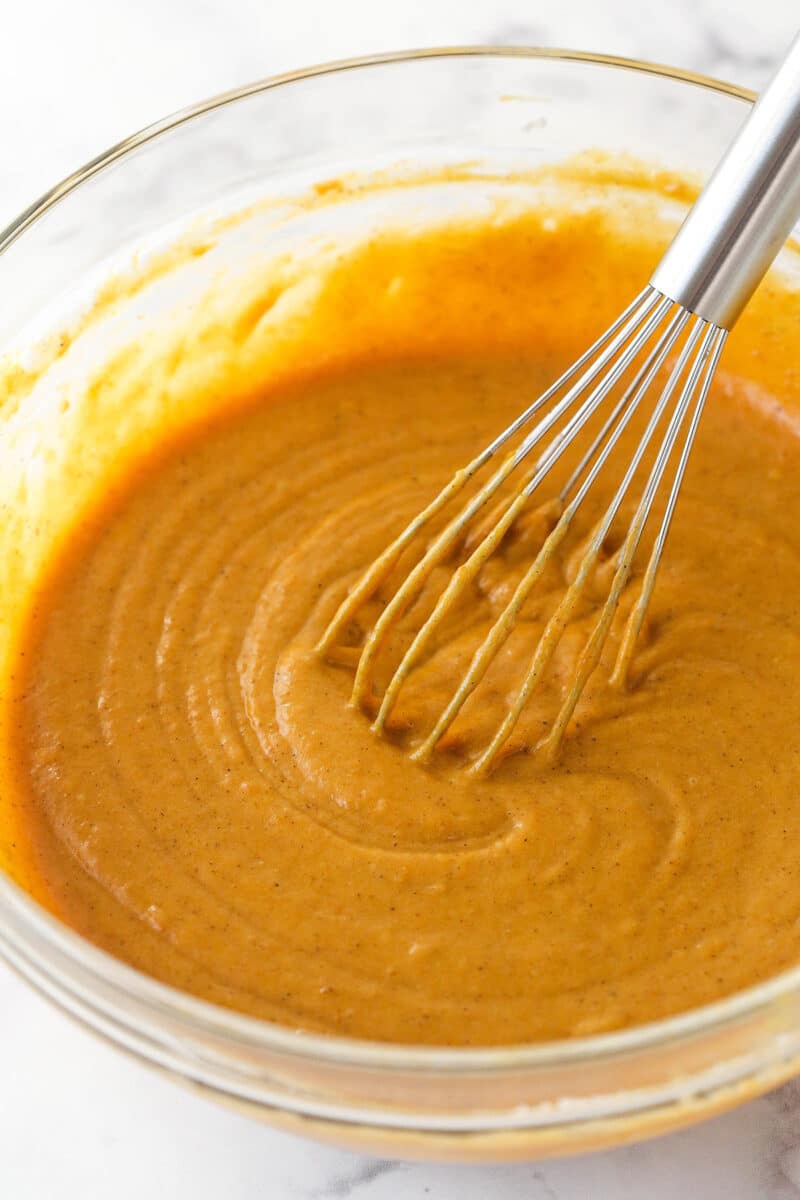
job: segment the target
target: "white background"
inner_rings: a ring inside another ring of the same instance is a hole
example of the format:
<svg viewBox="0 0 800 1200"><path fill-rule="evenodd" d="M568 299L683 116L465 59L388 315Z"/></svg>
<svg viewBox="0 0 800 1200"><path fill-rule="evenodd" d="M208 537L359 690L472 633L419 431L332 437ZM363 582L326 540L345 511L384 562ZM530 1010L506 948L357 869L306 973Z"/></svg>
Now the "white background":
<svg viewBox="0 0 800 1200"><path fill-rule="evenodd" d="M695 1200L784 1200L800 1196L800 1085L791 1085L728 1116L668 1138L587 1158L508 1167L465 1168L380 1162L309 1144L231 1115L157 1077L73 1026L0 966L0 1200L140 1200L144 1195L172 1200L407 1200L485 1200ZM383 0L91 0L0 0L2 28L0 79L0 227L65 174L127 134L172 110L261 76L343 56L424 45L487 42L566 46L661 60L759 87L800 19L797 0L416 0L390 5Z"/></svg>

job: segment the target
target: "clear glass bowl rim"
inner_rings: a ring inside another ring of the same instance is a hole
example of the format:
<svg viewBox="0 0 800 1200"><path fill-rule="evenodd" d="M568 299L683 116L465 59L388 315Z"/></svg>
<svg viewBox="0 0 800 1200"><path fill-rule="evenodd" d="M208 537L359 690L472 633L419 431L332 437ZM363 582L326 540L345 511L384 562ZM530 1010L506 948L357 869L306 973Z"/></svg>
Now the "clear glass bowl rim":
<svg viewBox="0 0 800 1200"><path fill-rule="evenodd" d="M43 990L19 960L26 958L28 936L66 969L71 964L123 1003L133 1001L156 1022L165 1017L183 1026L187 1034L210 1036L237 1046L343 1066L451 1074L558 1067L658 1049L754 1015L800 988L800 965L723 1000L669 1018L613 1033L541 1043L482 1048L459 1048L395 1044L296 1031L211 1004L150 978L88 942L45 910L0 871L0 944L5 934L11 946L8 963L39 990ZM103 170L150 141L213 110L264 91L319 76L424 59L518 57L597 66L655 76L752 103L757 97L751 90L704 75L648 61L570 49L515 46L469 45L414 49L338 60L268 77L212 97L159 120L119 142L55 185L0 232L0 255L54 205ZM97 998L94 1002L101 1011L107 1006ZM77 981L77 992L85 990L85 982Z"/></svg>

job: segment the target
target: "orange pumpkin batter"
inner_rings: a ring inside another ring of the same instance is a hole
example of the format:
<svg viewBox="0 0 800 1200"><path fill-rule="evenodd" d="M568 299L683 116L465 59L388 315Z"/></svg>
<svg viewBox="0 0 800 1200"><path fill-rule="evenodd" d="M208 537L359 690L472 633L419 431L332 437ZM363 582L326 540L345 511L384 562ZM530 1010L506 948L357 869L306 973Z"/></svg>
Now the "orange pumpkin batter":
<svg viewBox="0 0 800 1200"><path fill-rule="evenodd" d="M591 1033L662 1017L724 996L800 961L800 445L797 429L799 296L776 280L763 288L729 346L698 437L628 693L607 684L618 627L553 767L527 754L563 689L608 583L609 559L563 643L547 687L525 713L511 753L487 779L467 778L463 762L496 728L533 644L581 553L581 531L550 572L489 677L428 769L409 762L408 750L440 710L542 536L542 516L521 523L408 684L386 739L375 739L362 712L347 706L353 671L317 656L313 647L350 582L414 513L631 299L645 281L666 234L654 218L649 230L578 208L555 219L547 207L378 237L328 262L278 351L275 282L200 317L195 340L117 358L97 384L95 425L88 421L75 449L104 434L103 388L136 404L143 383L173 397L152 408L147 437L124 438L69 530L53 540L20 618L4 705L2 779L28 859L24 884L74 929L147 973L212 1001L292 1027L408 1043L492 1045ZM584 536L618 474L621 457L581 519ZM386 652L383 679L403 640Z"/></svg>

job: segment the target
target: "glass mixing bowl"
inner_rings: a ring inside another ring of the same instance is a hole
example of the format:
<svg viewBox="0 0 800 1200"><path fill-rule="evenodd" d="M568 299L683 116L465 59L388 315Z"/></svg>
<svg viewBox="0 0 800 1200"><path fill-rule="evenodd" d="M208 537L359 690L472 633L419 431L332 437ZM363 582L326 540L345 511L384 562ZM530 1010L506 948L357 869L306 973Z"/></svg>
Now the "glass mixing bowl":
<svg viewBox="0 0 800 1200"><path fill-rule="evenodd" d="M546 1155L606 1146L684 1125L771 1087L800 1068L800 967L712 1006L623 1032L547 1044L487 1049L441 1049L379 1044L298 1033L226 1011L162 985L108 956L53 919L14 883L15 849L0 831L0 952L38 990L96 1032L196 1090L286 1128L382 1154L474 1160ZM44 326L78 282L101 276L112 257L158 240L198 213L221 212L267 190L274 195L310 181L403 163L419 166L490 161L496 178L506 164L536 167L590 149L650 161L703 181L745 115L754 97L741 89L649 64L561 51L469 48L420 52L333 64L257 83L175 115L116 146L43 196L0 237L0 348L17 341L32 323ZM10 420L0 407L0 439L9 436Z"/></svg>

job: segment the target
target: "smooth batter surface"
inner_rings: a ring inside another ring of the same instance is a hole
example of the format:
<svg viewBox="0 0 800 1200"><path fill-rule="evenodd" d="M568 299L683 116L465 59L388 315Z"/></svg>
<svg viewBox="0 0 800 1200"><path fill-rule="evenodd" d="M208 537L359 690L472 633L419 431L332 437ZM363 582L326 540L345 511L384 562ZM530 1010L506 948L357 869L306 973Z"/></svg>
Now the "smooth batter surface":
<svg viewBox="0 0 800 1200"><path fill-rule="evenodd" d="M509 755L487 779L468 779L462 767L498 724L545 620L562 593L617 470L589 503L580 528L525 609L524 620L429 769L410 763L407 750L429 729L549 526L540 512L521 522L404 690L384 740L374 737L364 714L348 706L353 669L320 659L313 647L351 581L418 509L558 371L639 288L657 249L637 236L612 237L587 216L543 224L534 216L386 242L339 264L336 289L309 321L346 323L370 293L392 301L345 353L276 382L254 377L249 402L222 405L212 420L118 463L113 501L101 490L80 525L54 550L20 640L7 771L36 872L30 888L79 932L148 973L203 997L289 1026L407 1043L498 1044L591 1033L654 1019L721 997L800 961L800 690L800 446L791 416L800 388L792 361L762 352L798 326L798 299L773 288L734 342L703 422L627 694L606 685L619 627L575 717L556 767L544 768L530 752L569 678L614 566L601 563L584 611L565 636L546 687L522 718ZM420 613L415 611L380 662L383 683ZM356 624L344 640L357 648L364 628ZM530 325L519 308L530 296Z"/></svg>

